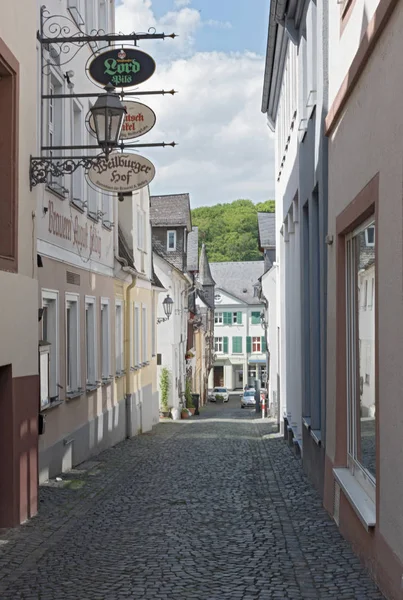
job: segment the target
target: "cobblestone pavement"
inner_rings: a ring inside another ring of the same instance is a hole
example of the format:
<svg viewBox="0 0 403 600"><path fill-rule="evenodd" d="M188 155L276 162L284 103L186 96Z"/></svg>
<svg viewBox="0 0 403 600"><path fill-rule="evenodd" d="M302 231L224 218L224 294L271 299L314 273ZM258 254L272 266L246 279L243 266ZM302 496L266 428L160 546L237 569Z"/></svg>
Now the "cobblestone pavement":
<svg viewBox="0 0 403 600"><path fill-rule="evenodd" d="M159 424L153 432L122 443L63 476L63 482L51 482L40 490L40 515L22 527L0 535L0 600L79 600L190 600L321 599L383 599L322 507L319 499L302 473L300 462L280 438L270 434L271 423L256 419L253 411L239 409L239 399L228 404L211 405L202 410L202 415L187 421Z"/></svg>

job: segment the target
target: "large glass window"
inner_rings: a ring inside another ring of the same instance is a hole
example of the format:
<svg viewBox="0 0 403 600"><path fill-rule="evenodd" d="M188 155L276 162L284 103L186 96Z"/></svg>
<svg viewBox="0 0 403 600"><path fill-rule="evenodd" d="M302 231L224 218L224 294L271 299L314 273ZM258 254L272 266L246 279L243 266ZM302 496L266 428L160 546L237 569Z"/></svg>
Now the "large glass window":
<svg viewBox="0 0 403 600"><path fill-rule="evenodd" d="M376 276L375 253L375 226L373 222L367 222L347 237L346 242L347 342L348 449L349 466L373 498L376 473L376 454L375 369L375 303L374 292ZM367 310L369 294L371 299L371 310Z"/></svg>

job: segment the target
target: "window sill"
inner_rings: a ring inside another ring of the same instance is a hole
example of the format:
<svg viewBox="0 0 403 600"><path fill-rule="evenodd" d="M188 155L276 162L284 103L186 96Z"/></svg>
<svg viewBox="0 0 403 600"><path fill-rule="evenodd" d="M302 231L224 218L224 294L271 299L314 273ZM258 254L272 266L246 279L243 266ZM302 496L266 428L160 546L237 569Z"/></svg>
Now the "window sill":
<svg viewBox="0 0 403 600"><path fill-rule="evenodd" d="M48 183L45 188L46 190L47 191L54 195L61 200L66 200L66 198L62 193L58 191L50 185Z"/></svg>
<svg viewBox="0 0 403 600"><path fill-rule="evenodd" d="M322 444L321 435L321 430L314 430L310 429L310 432L311 436L316 444L319 446L323 445Z"/></svg>
<svg viewBox="0 0 403 600"><path fill-rule="evenodd" d="M333 472L335 479L354 510L367 531L376 526L376 507L374 503L359 484L348 468L334 468Z"/></svg>
<svg viewBox="0 0 403 600"><path fill-rule="evenodd" d="M64 400L59 400L52 402L47 405L43 407L42 407L40 412L46 412L51 410L63 404Z"/></svg>
<svg viewBox="0 0 403 600"><path fill-rule="evenodd" d="M77 389L79 390L75 390L71 392L66 393L66 399L67 401L70 400L77 398L83 395L84 394L84 390L81 388Z"/></svg>
<svg viewBox="0 0 403 600"><path fill-rule="evenodd" d="M87 218L94 222L95 223L99 223L99 220L95 213L91 213L89 210L87 213Z"/></svg>
<svg viewBox="0 0 403 600"><path fill-rule="evenodd" d="M107 231L111 232L112 228L113 227L106 225L103 221L102 225L103 229L107 230Z"/></svg>
<svg viewBox="0 0 403 600"><path fill-rule="evenodd" d="M101 386L105 386L108 385L113 382L114 378L114 377L111 376L107 378L103 378L102 381Z"/></svg>
<svg viewBox="0 0 403 600"><path fill-rule="evenodd" d="M88 384L86 387L86 392L89 393L94 391L98 389L99 385L99 384L94 383L96 384Z"/></svg>
<svg viewBox="0 0 403 600"><path fill-rule="evenodd" d="M311 428L311 418L309 417L303 417L303 423L306 429L307 428L309 431Z"/></svg>
<svg viewBox="0 0 403 600"><path fill-rule="evenodd" d="M79 213L83 214L85 211L84 207L78 202L74 200L70 200L70 206L76 209Z"/></svg>
<svg viewBox="0 0 403 600"><path fill-rule="evenodd" d="M121 370L123 371L116 372L115 377L115 379L118 379L124 377L126 373L125 370Z"/></svg>

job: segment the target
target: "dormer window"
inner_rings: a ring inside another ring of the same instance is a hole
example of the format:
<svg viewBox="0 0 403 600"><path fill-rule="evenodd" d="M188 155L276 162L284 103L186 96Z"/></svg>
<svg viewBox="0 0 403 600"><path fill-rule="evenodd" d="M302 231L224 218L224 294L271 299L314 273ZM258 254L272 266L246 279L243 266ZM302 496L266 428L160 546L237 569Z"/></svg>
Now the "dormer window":
<svg viewBox="0 0 403 600"><path fill-rule="evenodd" d="M167 250L170 251L175 251L176 249L176 231L174 230L169 230L167 233Z"/></svg>

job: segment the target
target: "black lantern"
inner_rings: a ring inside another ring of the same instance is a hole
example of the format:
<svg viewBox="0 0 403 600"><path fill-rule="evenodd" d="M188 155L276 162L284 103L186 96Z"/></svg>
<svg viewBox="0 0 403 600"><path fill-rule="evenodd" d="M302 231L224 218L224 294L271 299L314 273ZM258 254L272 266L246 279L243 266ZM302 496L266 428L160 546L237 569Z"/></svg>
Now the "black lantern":
<svg viewBox="0 0 403 600"><path fill-rule="evenodd" d="M162 303L166 317L167 318L159 318L157 319L157 323L165 322L165 321L169 320L170 317L172 313L172 310L174 302L168 294Z"/></svg>
<svg viewBox="0 0 403 600"><path fill-rule="evenodd" d="M111 149L118 146L122 125L127 111L121 102L118 94L114 93L115 87L110 83L104 87L106 93L99 96L93 107L90 110L92 117L96 135L99 146L103 149L107 156Z"/></svg>

